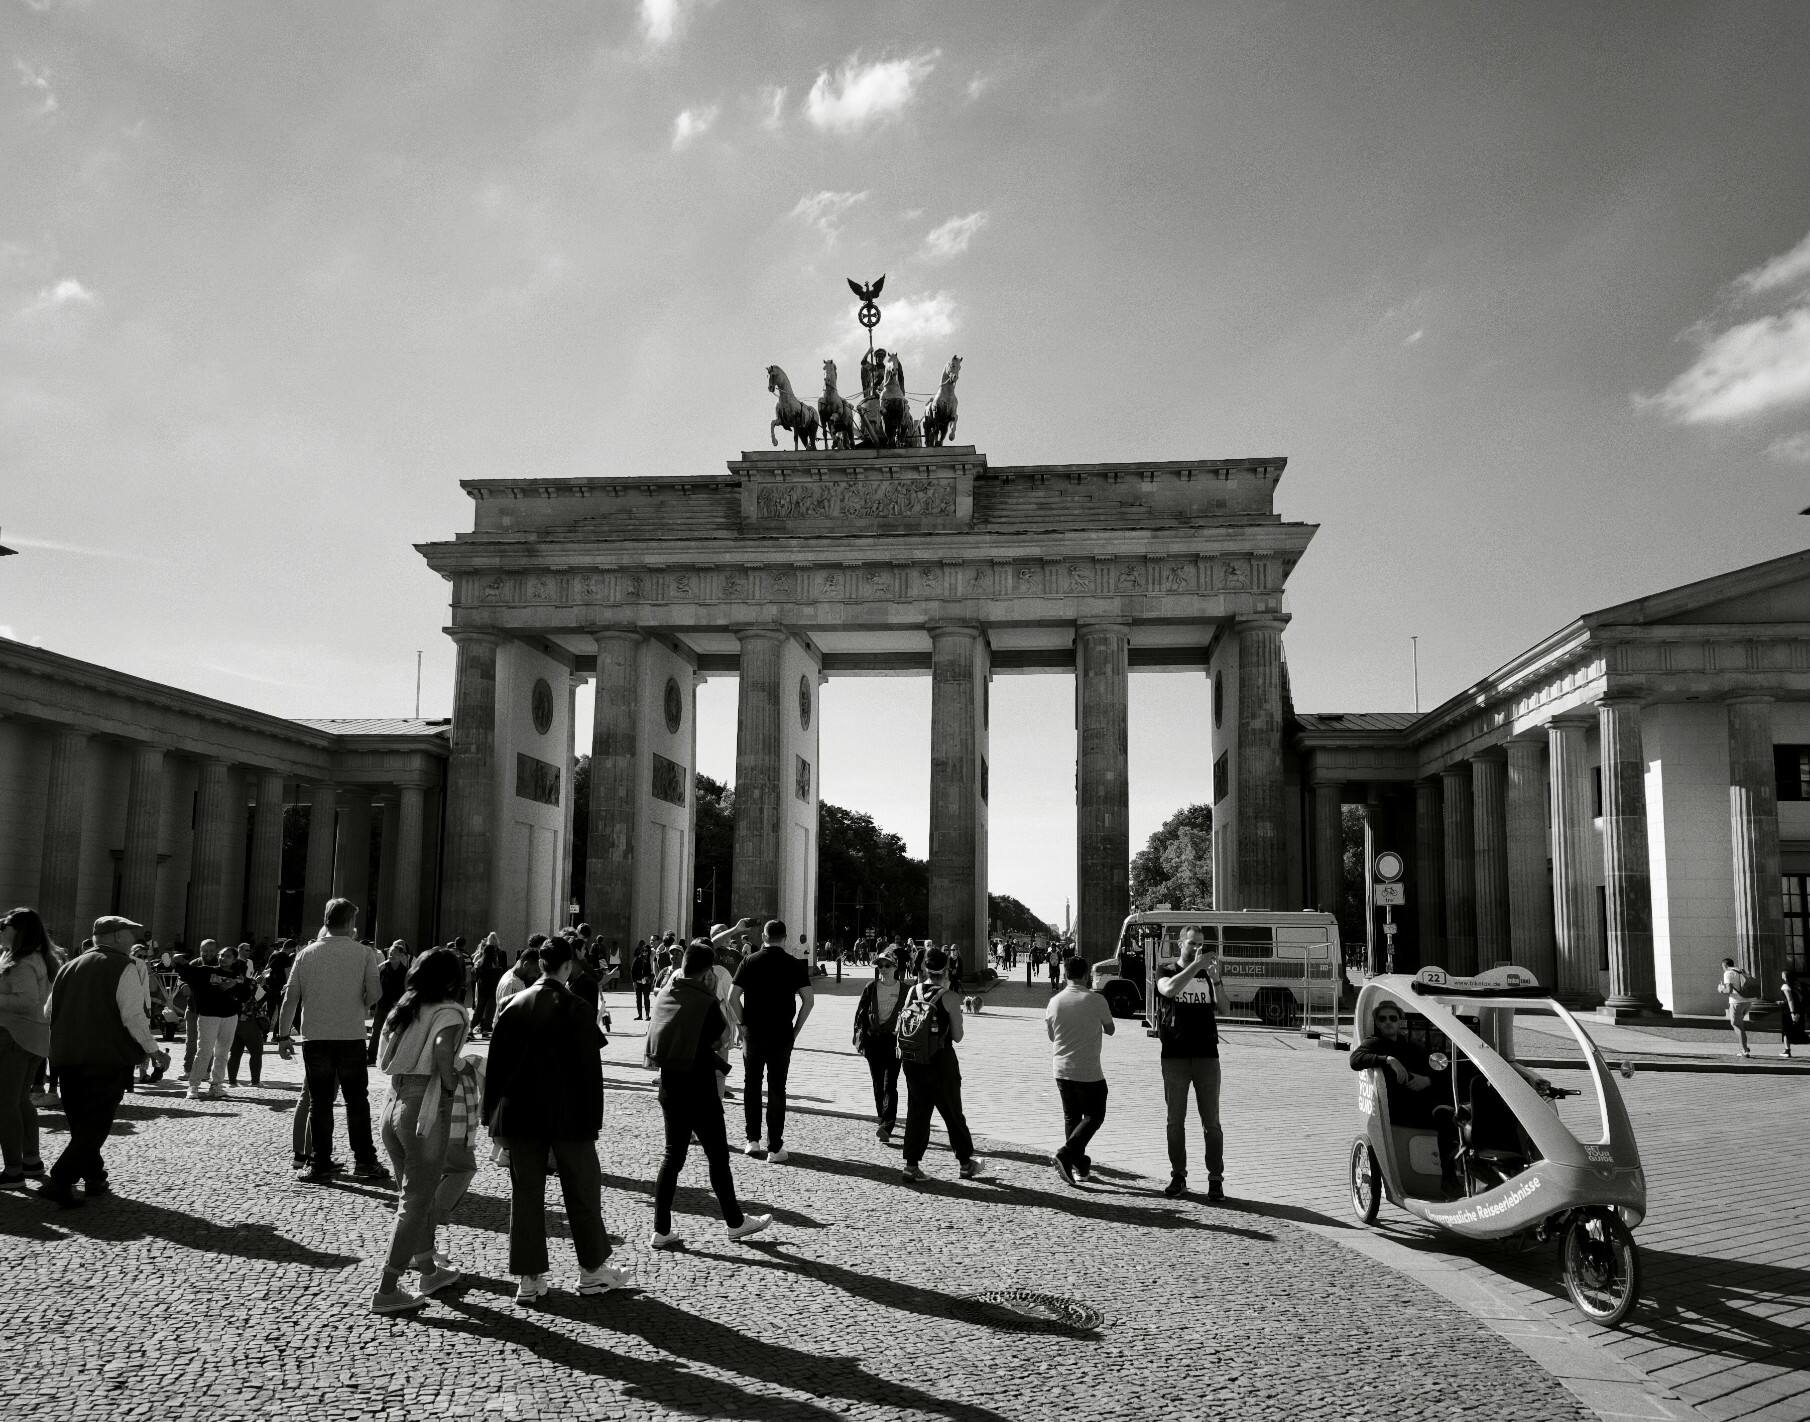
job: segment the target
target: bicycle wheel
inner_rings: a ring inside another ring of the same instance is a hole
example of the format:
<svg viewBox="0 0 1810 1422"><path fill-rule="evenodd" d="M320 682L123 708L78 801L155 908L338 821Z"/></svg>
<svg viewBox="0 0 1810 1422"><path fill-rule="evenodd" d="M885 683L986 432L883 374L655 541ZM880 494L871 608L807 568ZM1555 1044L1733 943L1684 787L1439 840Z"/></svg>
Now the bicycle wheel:
<svg viewBox="0 0 1810 1422"><path fill-rule="evenodd" d="M1600 1206L1579 1211L1566 1228L1561 1243L1561 1272L1569 1298L1584 1316L1605 1327L1616 1326L1626 1318L1638 1300L1640 1283L1639 1253L1631 1233L1615 1211Z"/></svg>
<svg viewBox="0 0 1810 1422"><path fill-rule="evenodd" d="M1383 1194L1378 1164L1366 1140L1360 1137L1353 1142L1349 1165L1352 1209L1363 1224L1373 1225L1379 1215Z"/></svg>

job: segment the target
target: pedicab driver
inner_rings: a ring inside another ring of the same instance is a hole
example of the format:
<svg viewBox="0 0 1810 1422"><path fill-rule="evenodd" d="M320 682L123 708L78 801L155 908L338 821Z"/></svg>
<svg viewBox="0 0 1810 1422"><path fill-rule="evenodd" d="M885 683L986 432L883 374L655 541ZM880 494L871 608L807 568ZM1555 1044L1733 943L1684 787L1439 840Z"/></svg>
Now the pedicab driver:
<svg viewBox="0 0 1810 1422"><path fill-rule="evenodd" d="M1395 1002L1382 1001L1372 1014L1372 1033L1350 1052L1350 1069L1361 1071L1373 1067L1381 1069L1385 1077L1390 1121L1397 1125L1431 1127L1437 1132L1443 1191L1450 1196L1461 1192L1455 1166L1457 1135L1451 1107L1449 1077L1432 1069L1427 1049L1405 1035L1403 1012Z"/></svg>

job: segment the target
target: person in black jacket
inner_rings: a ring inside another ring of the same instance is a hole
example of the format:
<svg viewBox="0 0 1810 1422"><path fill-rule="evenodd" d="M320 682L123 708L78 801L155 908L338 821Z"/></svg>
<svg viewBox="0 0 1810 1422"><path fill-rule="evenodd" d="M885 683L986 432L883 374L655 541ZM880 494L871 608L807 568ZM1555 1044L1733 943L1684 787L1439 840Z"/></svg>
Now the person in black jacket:
<svg viewBox="0 0 1810 1422"><path fill-rule="evenodd" d="M1429 1127L1436 1129L1444 1190L1449 1196L1461 1192L1455 1166L1457 1132L1451 1104L1450 1075L1433 1070L1427 1049L1404 1034L1404 1014L1396 1002L1384 1000L1372 1011L1372 1033L1354 1048L1348 1057L1351 1070L1380 1069L1385 1080L1391 1125Z"/></svg>
<svg viewBox="0 0 1810 1422"><path fill-rule="evenodd" d="M706 943L688 949L680 973L655 998L647 1041L647 1059L660 1070L659 1099L664 1119L665 1153L656 1181L654 1231L648 1243L655 1249L671 1249L680 1243L671 1215L679 1179L694 1133L707 1158L710 1180L731 1239L740 1239L767 1229L771 1215L744 1216L736 1196L717 1074L728 1066L723 1057L729 1038L729 1025L714 984L715 953Z"/></svg>
<svg viewBox="0 0 1810 1422"><path fill-rule="evenodd" d="M579 1293L596 1295L628 1283L626 1275L608 1265L610 1247L601 1216L601 1172L595 1144L602 1122L601 1048L606 1043L592 1009L565 986L573 970L572 948L563 937L554 936L540 947L542 972L533 985L513 996L496 1016L485 1082L482 1113L489 1133L508 1150L511 1181L510 1270L517 1278L516 1302L529 1304L549 1291L544 1189L550 1163L558 1175L580 1269Z"/></svg>

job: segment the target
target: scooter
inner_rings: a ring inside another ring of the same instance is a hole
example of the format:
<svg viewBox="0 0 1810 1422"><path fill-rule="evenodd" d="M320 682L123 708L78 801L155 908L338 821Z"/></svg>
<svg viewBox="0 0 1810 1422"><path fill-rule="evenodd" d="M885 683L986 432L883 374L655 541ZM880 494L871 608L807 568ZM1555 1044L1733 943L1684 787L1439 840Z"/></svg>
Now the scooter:
<svg viewBox="0 0 1810 1422"><path fill-rule="evenodd" d="M1368 979L1359 992L1355 1021L1363 1032L1382 1003L1394 1004L1429 1051L1428 1064L1441 1099L1433 1113L1444 1127L1392 1123L1385 1073L1375 1066L1362 1070L1357 1098L1363 1127L1351 1144L1349 1165L1352 1208L1362 1223L1374 1226L1383 1201L1461 1237L1535 1244L1558 1240L1562 1281L1573 1304L1594 1323L1612 1327L1624 1321L1640 1297L1640 1258L1632 1233L1646 1214L1646 1182L1633 1129L1610 1068L1580 1023L1522 967L1500 967L1470 978L1455 978L1438 968ZM1551 1031L1562 1026L1576 1042L1589 1083L1582 1091L1555 1087L1515 1064L1514 1027L1516 1020ZM1569 1097L1589 1098L1561 1119L1557 1103Z"/></svg>

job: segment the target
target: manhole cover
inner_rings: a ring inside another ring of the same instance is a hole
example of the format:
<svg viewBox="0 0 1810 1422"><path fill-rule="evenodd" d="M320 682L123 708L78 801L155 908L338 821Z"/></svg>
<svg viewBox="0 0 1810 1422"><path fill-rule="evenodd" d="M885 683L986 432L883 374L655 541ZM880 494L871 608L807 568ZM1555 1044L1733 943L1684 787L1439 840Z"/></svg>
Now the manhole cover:
<svg viewBox="0 0 1810 1422"><path fill-rule="evenodd" d="M1103 1313L1075 1299L1037 1291L1017 1289L978 1291L963 1296L986 1321L1019 1328L1092 1331L1103 1323Z"/></svg>

